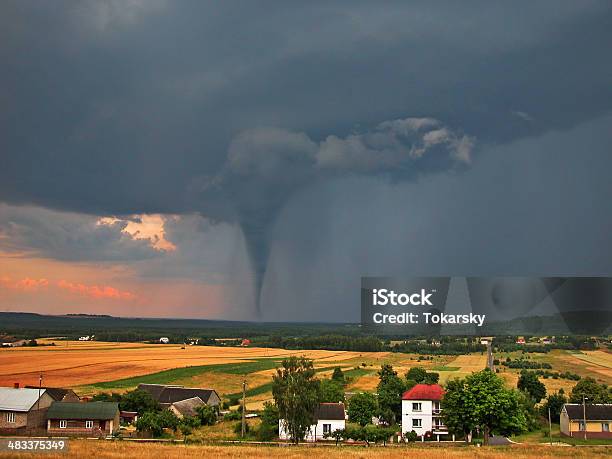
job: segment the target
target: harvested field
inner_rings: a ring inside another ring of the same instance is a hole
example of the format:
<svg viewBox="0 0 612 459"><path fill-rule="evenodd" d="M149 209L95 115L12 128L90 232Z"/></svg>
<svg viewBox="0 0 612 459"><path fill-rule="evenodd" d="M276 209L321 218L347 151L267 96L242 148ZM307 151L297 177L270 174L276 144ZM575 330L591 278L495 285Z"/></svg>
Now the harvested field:
<svg viewBox="0 0 612 459"><path fill-rule="evenodd" d="M522 446L477 448L473 447L439 445L423 446L419 445L376 447L368 448L353 446L282 446L224 445L177 445L153 443L115 442L100 440L75 440L70 443L68 452L59 454L47 453L45 457L51 459L68 459L86 457L106 458L111 459L157 457L170 458L206 457L225 458L294 458L311 457L315 455L330 458L382 458L409 457L419 459L428 459L432 457L439 457L463 459L480 458L498 459L511 457L516 459L565 457L572 458L604 458L610 455L609 447L576 447ZM29 458L40 457L40 454L20 453L18 457ZM0 459L15 457L13 453L2 452Z"/></svg>
<svg viewBox="0 0 612 459"><path fill-rule="evenodd" d="M482 355L478 354L471 354L469 355L462 355L458 356L447 365L445 370L442 371L433 369L431 371L438 371L440 375L440 383L445 383L447 380L457 378L463 378L471 374L471 373L483 370L486 366L487 358L486 354Z"/></svg>
<svg viewBox="0 0 612 459"><path fill-rule="evenodd" d="M45 385L74 387L147 375L175 369L186 369L170 376L190 384L198 381L197 371L189 371L187 367L215 366L247 363L251 360L269 360L269 364L259 369L253 368L238 369L237 374L250 373L261 370L268 370L276 366L276 361L291 355L304 355L319 362L338 362L361 358L363 353L313 350L305 351L290 351L281 349L199 346L187 346L183 349L178 345L164 345L132 343L79 342L77 341L55 341L55 346L31 348L13 348L0 350L0 385L11 385L16 382L27 384L37 384L40 372L43 372ZM122 385L117 388L129 388L129 385ZM386 353L380 353L380 358Z"/></svg>
<svg viewBox="0 0 612 459"><path fill-rule="evenodd" d="M580 353L575 353L571 354L571 358L577 359L587 363L586 367L590 372L594 372L611 380L612 380L612 353L599 350L597 351L584 351Z"/></svg>

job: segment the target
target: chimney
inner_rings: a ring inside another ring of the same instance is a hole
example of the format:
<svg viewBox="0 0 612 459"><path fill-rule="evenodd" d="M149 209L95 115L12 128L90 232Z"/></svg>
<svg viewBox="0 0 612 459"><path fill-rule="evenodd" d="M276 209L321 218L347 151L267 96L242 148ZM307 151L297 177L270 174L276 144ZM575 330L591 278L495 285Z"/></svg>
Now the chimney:
<svg viewBox="0 0 612 459"><path fill-rule="evenodd" d="M20 387L20 383L19 382L15 382L14 384L14 388L17 389L21 388Z"/></svg>

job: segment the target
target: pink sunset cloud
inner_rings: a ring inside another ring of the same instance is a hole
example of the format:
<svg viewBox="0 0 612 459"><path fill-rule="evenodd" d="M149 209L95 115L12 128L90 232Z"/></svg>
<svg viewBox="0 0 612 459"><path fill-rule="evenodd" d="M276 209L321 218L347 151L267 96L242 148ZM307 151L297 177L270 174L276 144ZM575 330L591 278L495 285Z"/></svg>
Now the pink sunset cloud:
<svg viewBox="0 0 612 459"><path fill-rule="evenodd" d="M34 279L27 277L20 280L13 281L10 277L2 277L0 280L0 287L8 289L26 291L36 291L40 289L46 288L49 286L49 282L46 278Z"/></svg>
<svg viewBox="0 0 612 459"><path fill-rule="evenodd" d="M138 297L135 294L128 291L123 291L113 287L109 286L86 285L78 283L72 283L65 280L61 280L57 282L57 286L61 289L63 289L71 293L93 298L102 299L102 298L124 300L134 300Z"/></svg>

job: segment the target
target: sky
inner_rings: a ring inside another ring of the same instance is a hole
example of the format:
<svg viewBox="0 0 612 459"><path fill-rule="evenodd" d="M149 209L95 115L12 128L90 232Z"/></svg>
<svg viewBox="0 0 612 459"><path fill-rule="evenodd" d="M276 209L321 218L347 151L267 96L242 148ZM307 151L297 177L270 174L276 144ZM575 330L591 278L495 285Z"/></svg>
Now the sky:
<svg viewBox="0 0 612 459"><path fill-rule="evenodd" d="M501 276L612 275L612 179L612 60L608 58L612 37L612 5L606 1L540 1L516 5L509 2L229 2L142 0L56 1L4 0L0 10L0 311L110 314L120 316L306 321L358 321L360 276Z"/></svg>

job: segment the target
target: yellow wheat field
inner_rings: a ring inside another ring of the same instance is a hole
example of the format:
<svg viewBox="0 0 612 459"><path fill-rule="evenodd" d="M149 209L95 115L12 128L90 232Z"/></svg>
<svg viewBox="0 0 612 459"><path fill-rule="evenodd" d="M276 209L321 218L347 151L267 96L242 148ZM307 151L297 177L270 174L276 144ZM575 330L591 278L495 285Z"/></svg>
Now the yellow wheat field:
<svg viewBox="0 0 612 459"><path fill-rule="evenodd" d="M528 446L496 447L430 446L413 445L407 446L368 447L346 446L296 446L194 445L146 444L123 441L85 440L72 440L68 452L59 454L48 453L43 456L50 459L75 459L85 457L92 457L108 459L122 459L127 457L136 459L154 457L173 459L200 457L254 459L263 458L283 458L288 459L318 456L332 459L339 458L385 458L408 457L419 459L428 459L435 457L463 459L480 458L498 459L511 457L515 459L540 458L544 459L561 457L574 458L599 458L610 457L610 448L602 447L570 447ZM19 458L36 458L42 455L33 453L19 453ZM15 457L14 453L0 452L0 459Z"/></svg>
<svg viewBox="0 0 612 459"><path fill-rule="evenodd" d="M280 349L245 347L188 346L133 343L114 343L66 341L56 341L54 346L31 348L18 348L0 349L0 385L6 386L18 382L23 385L28 384L38 384L39 374L43 372L45 385L73 387L117 379L144 375L170 369L191 366L236 363L256 358L280 358L292 355L304 355L320 364L359 358L363 354L356 352L330 351L317 350L291 351Z"/></svg>

